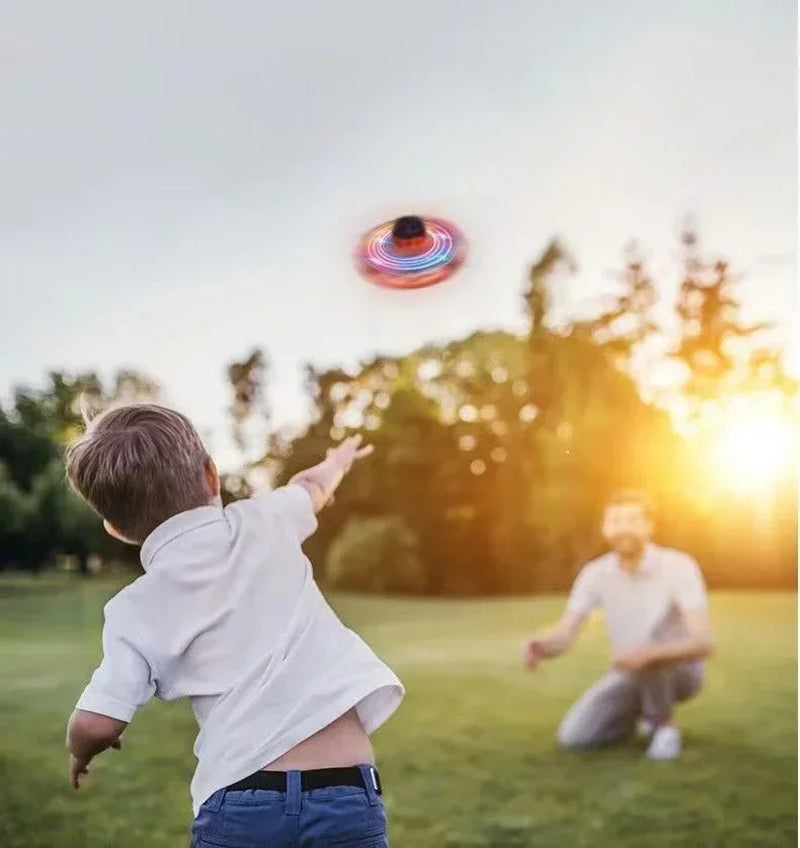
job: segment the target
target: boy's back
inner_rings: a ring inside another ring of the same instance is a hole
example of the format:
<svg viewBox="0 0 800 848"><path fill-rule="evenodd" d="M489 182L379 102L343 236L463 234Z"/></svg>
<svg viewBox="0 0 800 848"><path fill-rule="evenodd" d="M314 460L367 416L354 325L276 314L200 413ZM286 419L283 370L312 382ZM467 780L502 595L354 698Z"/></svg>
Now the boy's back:
<svg viewBox="0 0 800 848"><path fill-rule="evenodd" d="M359 638L344 627L321 596L299 544L317 528L311 502L305 490L293 485L262 497L233 504L223 511L212 505L179 514L157 528L145 541L141 554L145 574L113 599L106 608L105 660L77 704L79 709L102 713L127 722L153 693L163 700L190 697L200 730L194 750L199 762L191 788L195 809L219 788L230 785L269 764L356 706L366 733L370 733L395 710L403 694L398 680Z"/></svg>
<svg viewBox="0 0 800 848"><path fill-rule="evenodd" d="M313 793L342 791L340 784L362 787L371 806L378 806L379 783L363 754L369 735L396 710L404 693L400 682L359 637L341 623L320 594L300 545L316 528L315 505L306 481L224 508L216 501L174 514L148 534L140 551L145 574L108 602L103 638L104 659L79 701L76 709L125 724L152 695L168 700L189 696L200 730L194 749L199 760L191 788L198 838L205 832L220 841L224 800L236 806L282 792L285 806L293 790L299 804L304 787ZM326 768L360 765L356 770L308 773L293 779L290 768ZM335 820L347 806L343 800L325 815ZM267 824L263 820L252 834L254 839L266 836ZM328 733L327 748L310 744ZM273 821L276 835L287 824ZM348 713L358 730L355 734L347 723ZM272 765L288 772L263 771Z"/></svg>

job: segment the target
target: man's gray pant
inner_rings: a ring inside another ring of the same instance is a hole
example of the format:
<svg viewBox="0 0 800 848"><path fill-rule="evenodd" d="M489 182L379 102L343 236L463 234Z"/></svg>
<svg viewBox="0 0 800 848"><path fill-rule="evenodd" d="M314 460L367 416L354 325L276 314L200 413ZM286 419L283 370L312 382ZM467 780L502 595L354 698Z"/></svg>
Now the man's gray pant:
<svg viewBox="0 0 800 848"><path fill-rule="evenodd" d="M671 715L674 704L689 699L698 693L702 685L703 666L700 661L655 667L633 674L612 670L592 687L573 705L564 718L558 730L558 741L562 746L572 749L589 748L613 744L629 737L634 732L638 719L644 718L656 723L667 720Z"/></svg>

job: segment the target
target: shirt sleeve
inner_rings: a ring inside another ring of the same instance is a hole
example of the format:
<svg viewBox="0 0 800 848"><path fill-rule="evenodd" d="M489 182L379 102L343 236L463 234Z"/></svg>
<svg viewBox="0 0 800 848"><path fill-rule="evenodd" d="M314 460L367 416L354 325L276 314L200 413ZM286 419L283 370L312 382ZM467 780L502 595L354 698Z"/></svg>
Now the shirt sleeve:
<svg viewBox="0 0 800 848"><path fill-rule="evenodd" d="M151 698L156 690L153 672L148 662L135 646L122 634L113 617L107 613L102 639L103 649L103 659L79 699L76 708L110 717L125 722L130 722L137 710Z"/></svg>
<svg viewBox="0 0 800 848"><path fill-rule="evenodd" d="M301 544L317 530L318 523L313 504L310 494L301 486L290 484L289 485L276 489L258 498L267 506L279 514L292 528Z"/></svg>
<svg viewBox="0 0 800 848"><path fill-rule="evenodd" d="M584 567L578 575L572 587L566 607L569 612L585 615L596 609L599 605L600 601L596 586L595 569L590 565Z"/></svg>
<svg viewBox="0 0 800 848"><path fill-rule="evenodd" d="M675 572L676 579L674 588L675 602L681 611L686 612L705 610L707 606L707 591L704 579L697 563L693 558L687 556L682 558L682 562Z"/></svg>

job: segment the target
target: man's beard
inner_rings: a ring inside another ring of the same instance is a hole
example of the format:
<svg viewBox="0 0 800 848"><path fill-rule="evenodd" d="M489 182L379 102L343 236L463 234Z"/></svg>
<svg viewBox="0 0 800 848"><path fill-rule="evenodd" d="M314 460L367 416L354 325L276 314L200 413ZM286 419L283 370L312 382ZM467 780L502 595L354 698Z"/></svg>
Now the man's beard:
<svg viewBox="0 0 800 848"><path fill-rule="evenodd" d="M611 540L614 549L618 554L626 556L636 556L643 552L645 545L645 541L639 537L628 535L621 535Z"/></svg>

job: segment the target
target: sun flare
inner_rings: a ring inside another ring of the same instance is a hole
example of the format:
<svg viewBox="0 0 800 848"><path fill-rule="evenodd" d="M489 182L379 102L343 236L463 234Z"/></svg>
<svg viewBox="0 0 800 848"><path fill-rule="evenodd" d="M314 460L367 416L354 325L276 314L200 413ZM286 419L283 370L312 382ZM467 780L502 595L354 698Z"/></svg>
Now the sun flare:
<svg viewBox="0 0 800 848"><path fill-rule="evenodd" d="M794 459L794 428L791 420L788 416L752 403L742 402L729 409L715 430L711 445L711 458L717 474L732 488L744 492L762 493L771 489L786 472Z"/></svg>

